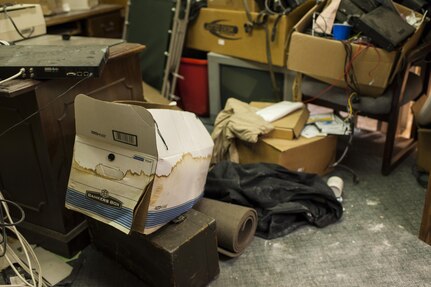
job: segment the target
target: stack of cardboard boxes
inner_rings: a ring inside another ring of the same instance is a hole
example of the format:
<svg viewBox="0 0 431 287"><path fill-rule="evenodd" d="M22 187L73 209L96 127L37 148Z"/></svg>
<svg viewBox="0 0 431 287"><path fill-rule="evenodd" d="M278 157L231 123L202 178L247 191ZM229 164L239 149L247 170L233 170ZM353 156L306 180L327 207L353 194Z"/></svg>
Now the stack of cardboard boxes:
<svg viewBox="0 0 431 287"><path fill-rule="evenodd" d="M267 162L280 164L290 170L312 173L323 175L331 170L330 166L334 162L336 150L337 138L334 136L330 136L307 138L301 136L301 132L307 122L309 115L308 109L304 107L280 119L273 122L274 130L260 139L257 143L253 144L237 141L237 145L240 161L240 163L248 163ZM250 105L257 108L264 108L272 103L255 102L251 102Z"/></svg>
<svg viewBox="0 0 431 287"><path fill-rule="evenodd" d="M209 51L263 63L269 63L267 44L268 32L277 31L276 35L270 43L271 64L306 75L338 87L347 87L344 76L346 65L346 52L342 41L312 35L308 32L312 26L313 18L316 12L320 12L332 2L330 1L308 1L279 19L275 16L269 16L266 29L259 26L249 30L250 18L257 19L259 8L254 0L246 0L249 12L245 11L243 1L221 0L208 0L208 7L201 10L198 18L188 29L187 47L205 51ZM299 169L309 172L324 173L334 158L336 141L334 137L306 139L299 136L303 113L296 122L297 125L288 135L283 127L287 121L273 123L276 127L275 131L255 144L239 143L240 161L244 163L264 161L275 162L295 170ZM351 43L352 52L356 57L351 63L354 69L357 83L361 91L368 96L379 96L384 92L400 69L407 53L417 45L424 28L424 20L416 27L416 32L394 51L390 52L380 48ZM405 16L413 14L412 10L397 4L396 8ZM422 15L415 13L416 18L420 19ZM260 104L250 103L255 106Z"/></svg>
<svg viewBox="0 0 431 287"><path fill-rule="evenodd" d="M208 51L268 64L267 49L267 40L266 29L262 26L255 25L253 29L246 26L251 23L250 22L242 1L222 0L208 0L208 8L201 9L199 16L189 27L186 43L186 47L204 51ZM313 1L307 1L287 15L283 16L277 20L277 16L268 16L267 28L270 38L274 32L274 37L269 42L270 47L271 61L273 65L284 67L286 66L286 50L289 36L293 27L313 5ZM258 8L254 0L247 0L247 4L249 8L249 14L253 20L258 21Z"/></svg>
<svg viewBox="0 0 431 287"><path fill-rule="evenodd" d="M189 27L186 45L190 48L218 53L262 63L268 63L267 33L276 33L274 38L269 42L271 61L274 66L286 67L288 41L294 26L314 5L314 1L308 1L295 9L290 13L277 20L276 15L268 18L267 30L263 27L256 27L251 30L247 30L250 15L252 19L258 19L259 8L255 0L247 0L249 14L248 16L243 1L221 0L208 0L208 8L203 8L195 22ZM309 114L308 109L304 108L272 123L275 127L274 131L262 138L255 145L238 141L237 146L241 163L271 162L280 164L289 169L322 174L326 173L335 157L336 137L331 136L308 139L300 136L301 131L307 121ZM250 105L260 109L271 104L270 103L251 102Z"/></svg>

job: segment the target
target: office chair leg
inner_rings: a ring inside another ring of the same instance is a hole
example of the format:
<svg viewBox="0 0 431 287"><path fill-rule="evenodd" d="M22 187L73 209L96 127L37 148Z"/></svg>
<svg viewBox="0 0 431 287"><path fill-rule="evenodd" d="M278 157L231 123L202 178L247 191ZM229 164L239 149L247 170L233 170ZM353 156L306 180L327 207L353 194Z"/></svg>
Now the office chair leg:
<svg viewBox="0 0 431 287"><path fill-rule="evenodd" d="M422 218L419 235L419 238L426 243L431 245L431 185L429 185L428 188L425 199ZM430 179L428 182L431 182L431 177Z"/></svg>
<svg viewBox="0 0 431 287"><path fill-rule="evenodd" d="M403 148L394 153L395 146L397 142L396 135L397 135L398 121L399 112L396 108L391 115L388 122L388 126L384 148L382 163L382 167L381 171L383 175L389 175L394 168L415 149L416 145L416 141L412 138L408 139Z"/></svg>

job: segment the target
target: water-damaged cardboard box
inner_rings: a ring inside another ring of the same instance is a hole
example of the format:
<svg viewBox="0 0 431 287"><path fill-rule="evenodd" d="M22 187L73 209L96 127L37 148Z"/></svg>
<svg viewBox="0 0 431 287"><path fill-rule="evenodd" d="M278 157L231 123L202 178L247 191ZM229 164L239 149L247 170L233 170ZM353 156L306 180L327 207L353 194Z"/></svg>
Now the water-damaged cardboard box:
<svg viewBox="0 0 431 287"><path fill-rule="evenodd" d="M83 95L77 95L75 102L76 134L72 164L66 197L66 207L79 212L110 225L125 233L134 231L146 234L152 233L173 219L190 209L202 195L210 162L213 146L213 141L200 120L193 113L166 109L145 109L142 103L126 104L100 101Z"/></svg>

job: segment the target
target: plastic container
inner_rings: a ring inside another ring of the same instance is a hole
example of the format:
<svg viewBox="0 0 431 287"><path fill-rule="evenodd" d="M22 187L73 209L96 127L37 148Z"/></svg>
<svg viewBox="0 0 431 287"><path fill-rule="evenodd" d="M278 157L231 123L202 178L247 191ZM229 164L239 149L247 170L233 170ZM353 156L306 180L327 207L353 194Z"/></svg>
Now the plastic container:
<svg viewBox="0 0 431 287"><path fill-rule="evenodd" d="M183 79L178 79L178 94L181 99L180 105L184 110L192 112L200 116L208 116L209 112L209 103L208 80L208 61L204 59L183 58L180 63L179 74L185 78Z"/></svg>
<svg viewBox="0 0 431 287"><path fill-rule="evenodd" d="M346 24L342 24L336 23L337 24L333 24L333 38L336 40L346 40L350 37L351 29L352 28L350 25Z"/></svg>

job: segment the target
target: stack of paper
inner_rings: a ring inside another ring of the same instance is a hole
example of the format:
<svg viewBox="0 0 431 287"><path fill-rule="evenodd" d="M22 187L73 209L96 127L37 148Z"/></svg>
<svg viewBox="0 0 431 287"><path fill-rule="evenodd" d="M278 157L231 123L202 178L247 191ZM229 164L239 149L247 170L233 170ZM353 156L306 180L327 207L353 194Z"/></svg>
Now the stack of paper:
<svg viewBox="0 0 431 287"><path fill-rule="evenodd" d="M301 102L297 102L283 101L278 103L277 103L261 109L256 112L259 115L264 119L269 122L272 122L285 116L303 107L305 105Z"/></svg>
<svg viewBox="0 0 431 287"><path fill-rule="evenodd" d="M336 115L332 115L333 120L325 121L315 121L314 124L319 130L321 133L339 135L348 135L352 132L351 131L349 123L344 121Z"/></svg>

